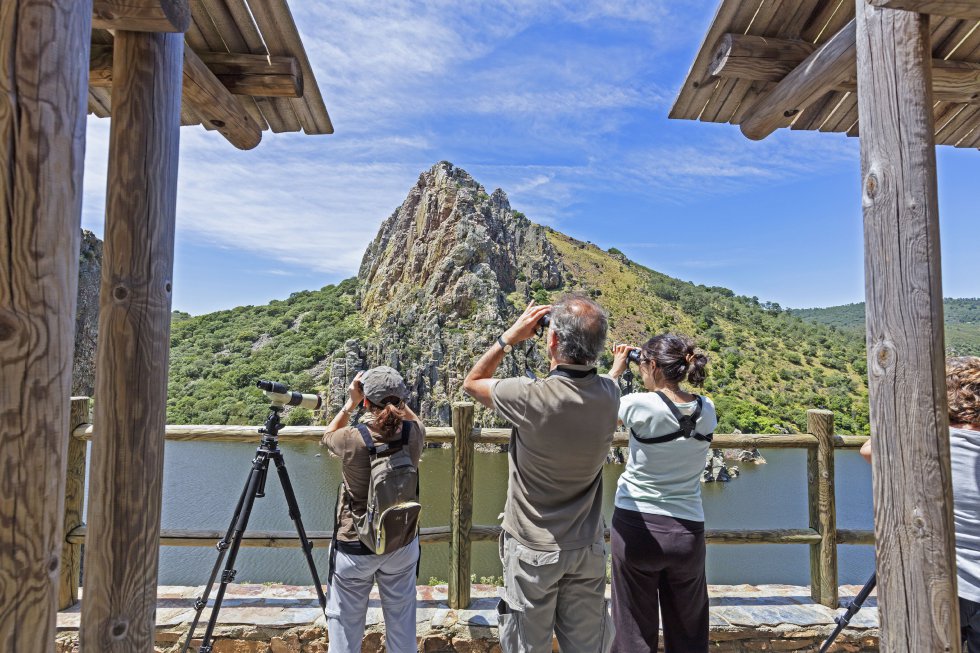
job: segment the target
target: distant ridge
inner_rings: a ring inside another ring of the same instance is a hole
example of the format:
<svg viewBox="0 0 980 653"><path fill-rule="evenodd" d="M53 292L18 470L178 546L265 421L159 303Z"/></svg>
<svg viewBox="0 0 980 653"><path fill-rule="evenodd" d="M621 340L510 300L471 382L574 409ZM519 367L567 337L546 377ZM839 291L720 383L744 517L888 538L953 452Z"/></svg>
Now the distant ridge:
<svg viewBox="0 0 980 653"><path fill-rule="evenodd" d="M318 290L295 293L285 300L175 320L172 326L169 423L258 423L266 406L253 384L256 378L274 378L298 389L324 391L331 410L340 406L352 376L363 367L387 364L400 369L409 386L412 404L429 424L448 423L452 402L463 399L461 383L471 364L530 301L549 302L567 291L583 292L596 298L610 314L610 342L637 343L658 332L675 331L691 335L710 356L709 375L704 391L715 399L720 420L718 432L789 433L804 430L807 408L833 409L838 433L868 433L866 356L860 332L805 322L775 305L736 295L730 289L685 283L635 263L614 248L607 250L534 223L511 206L504 190L488 191L464 170L442 161L421 174L404 201L385 221L366 251L357 278ZM540 343L527 343L506 358L500 374L521 375L527 365L541 372L545 365ZM309 423L323 417L296 410L286 416L291 424ZM497 424L490 411L478 410L478 425ZM605 370L612 361L608 351L598 363Z"/></svg>
<svg viewBox="0 0 980 653"><path fill-rule="evenodd" d="M980 355L980 298L945 298L944 303L944 317L946 325L946 349L948 355ZM822 324L857 333L863 336L865 327L865 304L862 302L824 308L794 309L789 312L808 322Z"/></svg>

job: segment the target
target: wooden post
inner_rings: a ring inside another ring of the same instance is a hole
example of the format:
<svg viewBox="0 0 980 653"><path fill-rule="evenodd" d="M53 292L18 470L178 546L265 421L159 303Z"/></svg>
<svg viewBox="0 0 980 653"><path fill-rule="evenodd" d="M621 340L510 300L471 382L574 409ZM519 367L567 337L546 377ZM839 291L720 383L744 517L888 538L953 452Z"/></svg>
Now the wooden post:
<svg viewBox="0 0 980 653"><path fill-rule="evenodd" d="M471 589L471 537L473 502L473 476L474 444L472 438L474 419L474 404L466 402L453 403L452 414L452 425L455 433L451 501L451 554L449 584L449 604L452 609L464 609L469 606Z"/></svg>
<svg viewBox="0 0 980 653"><path fill-rule="evenodd" d="M0 651L39 653L53 650L63 536L62 529L65 469L76 308L86 116L88 66L92 7L90 0L3 0L0 4L0 626Z"/></svg>
<svg viewBox="0 0 980 653"><path fill-rule="evenodd" d="M72 436L74 429L90 422L90 401L88 397L72 397L71 402L71 409L68 433L67 472L66 477L63 531L65 535L65 540L62 546L62 559L59 589L59 611L75 605L78 601L78 591L80 580L82 557L82 545L69 542L67 537L77 527L82 525L86 464L87 442Z"/></svg>
<svg viewBox="0 0 980 653"><path fill-rule="evenodd" d="M898 10L873 8L864 0L857 0L857 46L863 192L869 393L873 459L873 485L878 593L882 651L960 651L947 407L945 389L943 311L928 16Z"/></svg>
<svg viewBox="0 0 980 653"><path fill-rule="evenodd" d="M810 544L811 596L813 600L831 608L837 609L839 598L837 550L836 505L834 487L834 474L835 450L833 438L834 424L833 412L826 410L807 410L807 431L818 439L818 447L807 451L809 526L821 535L820 543Z"/></svg>
<svg viewBox="0 0 980 653"><path fill-rule="evenodd" d="M81 641L83 650L124 653L152 652L154 636L166 404L183 46L183 35L118 31L115 35L109 164L96 378L95 427L99 435L93 443L82 608Z"/></svg>

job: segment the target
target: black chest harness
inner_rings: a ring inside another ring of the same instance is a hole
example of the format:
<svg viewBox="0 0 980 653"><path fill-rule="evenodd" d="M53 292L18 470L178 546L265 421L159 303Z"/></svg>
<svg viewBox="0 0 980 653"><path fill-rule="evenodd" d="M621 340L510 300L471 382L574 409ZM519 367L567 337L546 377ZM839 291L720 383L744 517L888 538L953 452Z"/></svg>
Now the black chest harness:
<svg viewBox="0 0 980 653"><path fill-rule="evenodd" d="M696 396L696 408L691 415L682 414L674 403L661 391L655 392L663 401L679 424L680 430L666 435L653 437L641 437L631 428L631 435L639 442L646 444L654 444L667 442L682 438L693 438L700 441L711 442L714 433L705 435L697 433L695 429L702 412L703 400L701 396Z"/></svg>

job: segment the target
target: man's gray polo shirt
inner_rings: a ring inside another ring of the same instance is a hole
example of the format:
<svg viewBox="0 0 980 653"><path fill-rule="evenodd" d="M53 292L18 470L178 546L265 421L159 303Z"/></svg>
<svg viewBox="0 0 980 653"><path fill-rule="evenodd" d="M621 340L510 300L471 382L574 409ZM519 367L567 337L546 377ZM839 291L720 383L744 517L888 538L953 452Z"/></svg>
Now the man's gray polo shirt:
<svg viewBox="0 0 980 653"><path fill-rule="evenodd" d="M492 389L493 403L497 413L516 427L510 446L508 486L503 529L526 546L540 550L576 549L591 545L599 537L602 526L602 471L616 426L620 393L618 386L611 378L593 373L583 376L590 366L562 365L573 377L553 374L543 379L511 378L498 381Z"/></svg>

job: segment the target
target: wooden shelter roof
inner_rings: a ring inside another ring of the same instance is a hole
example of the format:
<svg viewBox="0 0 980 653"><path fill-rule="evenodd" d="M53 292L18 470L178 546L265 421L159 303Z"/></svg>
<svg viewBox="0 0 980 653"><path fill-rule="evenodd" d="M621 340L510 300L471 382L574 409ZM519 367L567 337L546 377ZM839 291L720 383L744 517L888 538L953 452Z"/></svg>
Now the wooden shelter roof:
<svg viewBox="0 0 980 653"><path fill-rule="evenodd" d="M854 0L722 0L692 67L670 113L671 118L737 124L751 138L764 138L769 131L749 122L781 81L791 74L801 78L820 67L825 83L807 79L809 94L795 94L796 104L785 105L786 98L769 98L769 126L858 135L857 85L854 58ZM980 20L933 15L930 26L933 57L936 143L980 149ZM872 4L890 4L882 0L872 0ZM773 118L774 109L785 118Z"/></svg>
<svg viewBox="0 0 980 653"><path fill-rule="evenodd" d="M243 149L256 146L261 131L331 134L333 128L305 49L286 0L190 0L191 22L185 34L185 57L184 98L181 113L181 125L202 125L207 129L220 131L234 144ZM93 25L88 110L99 117L109 117L111 110L112 33L110 20L100 21L97 12ZM253 123L238 127L256 135L237 138L227 132L235 129L224 116L212 116L214 103L206 90L203 96L188 97L189 74L195 71L189 58L195 54L199 70L201 61L230 92L231 109L243 112L242 122Z"/></svg>

